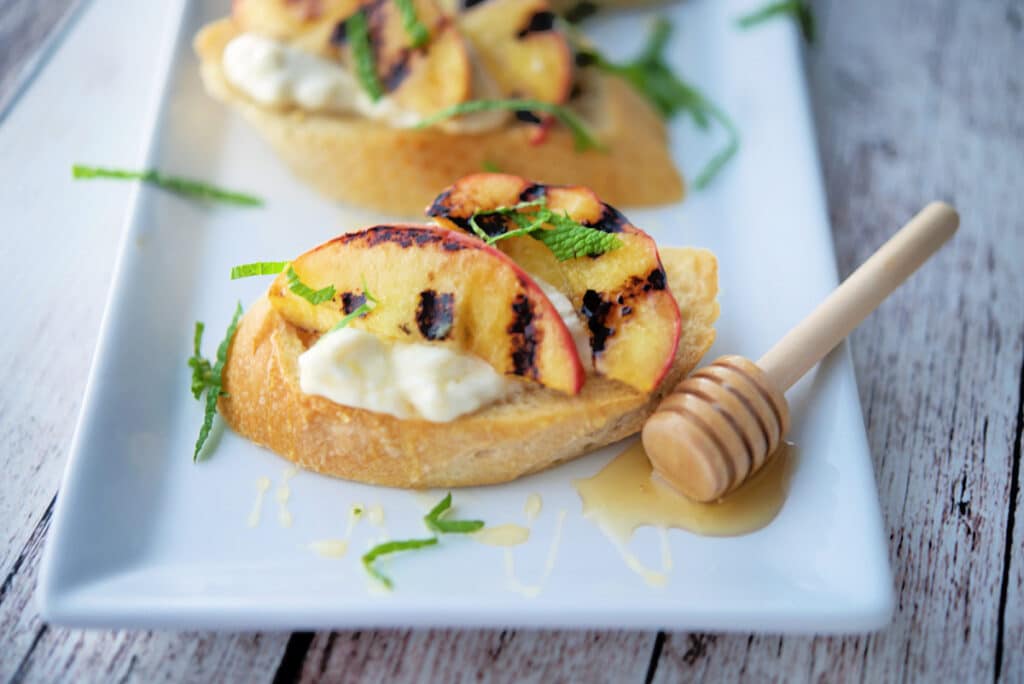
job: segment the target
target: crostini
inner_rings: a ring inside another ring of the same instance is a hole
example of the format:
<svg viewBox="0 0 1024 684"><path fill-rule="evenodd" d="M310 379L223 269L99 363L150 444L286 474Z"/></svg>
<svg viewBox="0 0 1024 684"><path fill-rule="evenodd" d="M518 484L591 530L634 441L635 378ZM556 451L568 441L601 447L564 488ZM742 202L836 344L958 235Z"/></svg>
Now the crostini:
<svg viewBox="0 0 1024 684"><path fill-rule="evenodd" d="M585 187L542 185L504 174L478 174L461 180L437 197L427 212L435 224L379 225L337 237L275 269L280 272L265 296L245 314L231 343L224 369L220 413L233 430L307 469L352 480L406 488L453 487L505 482L555 465L638 432L665 392L696 365L714 340L717 315L717 261L708 250L657 247L651 238Z"/></svg>
<svg viewBox="0 0 1024 684"><path fill-rule="evenodd" d="M576 47L544 0L486 0L465 3L447 0L235 0L231 16L204 27L194 39L207 92L243 113L299 177L330 198L409 216L417 214L439 188L475 171L495 169L553 183L581 183L617 205L663 204L682 198L684 184L669 155L665 125L650 103L623 81L576 57Z"/></svg>

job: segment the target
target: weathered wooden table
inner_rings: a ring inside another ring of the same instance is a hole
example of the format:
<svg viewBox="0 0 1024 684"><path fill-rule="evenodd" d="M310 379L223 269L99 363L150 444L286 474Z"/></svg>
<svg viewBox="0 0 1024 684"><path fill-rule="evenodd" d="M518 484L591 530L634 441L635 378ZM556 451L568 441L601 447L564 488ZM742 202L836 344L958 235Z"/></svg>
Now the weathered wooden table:
<svg viewBox="0 0 1024 684"><path fill-rule="evenodd" d="M892 626L876 634L843 638L634 632L422 631L251 634L78 631L43 625L32 602L39 559L92 355L127 197L124 188L91 187L78 225L49 226L47 194L65 193L67 166L75 158L115 160L126 148L114 140L103 151L90 147L90 121L78 121L68 106L37 107L31 121L18 113L34 97L63 97L81 85L83 96L101 96L109 79L145 77L94 34L97 56L84 84L54 87L61 53L47 62L48 47L85 29L95 8L77 0L0 0L0 259L9 276L4 332L0 339L0 529L0 676L18 681L280 681L325 679L407 681L492 680L568 681L809 680L1024 681L1024 520L1019 520L1024 380L1024 6L1022 0L832 0L815 3L821 32L807 59L840 270L846 274L927 198L952 200L961 210L964 224L956 240L853 335L852 345L894 567L898 603ZM124 118L124 138L141 139L144 121ZM34 152L53 146L69 149L52 164ZM111 117L139 108L127 100L111 102Z"/></svg>

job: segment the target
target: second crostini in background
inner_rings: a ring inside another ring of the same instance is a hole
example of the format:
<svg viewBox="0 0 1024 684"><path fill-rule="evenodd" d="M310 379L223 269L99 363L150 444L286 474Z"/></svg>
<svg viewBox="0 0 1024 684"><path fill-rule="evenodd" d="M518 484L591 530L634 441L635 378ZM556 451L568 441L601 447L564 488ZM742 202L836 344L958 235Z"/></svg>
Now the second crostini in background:
<svg viewBox="0 0 1024 684"><path fill-rule="evenodd" d="M580 55L579 35L570 36L544 0L490 0L465 6L427 0L290 2L286 0L238 0L230 16L206 26L194 39L208 93L237 109L260 131L297 175L330 198L409 216L417 214L438 189L486 167L551 182L584 184L615 204L631 206L662 204L681 200L685 186L670 156L667 131L661 115L627 80Z"/></svg>

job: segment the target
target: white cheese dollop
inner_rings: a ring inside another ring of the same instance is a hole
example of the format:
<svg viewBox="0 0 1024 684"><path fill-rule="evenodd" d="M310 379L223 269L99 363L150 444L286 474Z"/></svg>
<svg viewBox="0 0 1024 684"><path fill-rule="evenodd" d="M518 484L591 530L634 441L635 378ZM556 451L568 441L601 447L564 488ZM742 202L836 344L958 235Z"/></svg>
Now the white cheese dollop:
<svg viewBox="0 0 1024 684"><path fill-rule="evenodd" d="M225 76L232 85L260 104L277 107L296 106L304 110L357 113L368 118L381 120L392 126L402 128L415 126L421 118L416 113L400 109L389 97L382 97L375 103L363 90L354 76L338 63L264 36L251 33L244 33L232 39L224 49L222 60Z"/></svg>
<svg viewBox="0 0 1024 684"><path fill-rule="evenodd" d="M223 50L222 61L225 77L231 85L262 105L274 107L297 107L305 111L356 114L385 123L396 128L413 128L424 118L419 113L403 109L391 98L384 96L373 102L354 76L338 62L327 59L272 38L253 33L244 33L232 39ZM439 122L438 126L449 133L478 133L499 127L509 118L509 112L491 111L467 115ZM475 58L472 73L474 91L485 97L496 97L501 94Z"/></svg>
<svg viewBox="0 0 1024 684"><path fill-rule="evenodd" d="M498 373L490 364L475 356L444 345L433 343L390 341L356 328L343 328L324 335L298 359L300 385L303 393L321 396L342 405L388 414L401 419L419 419L435 422L447 422L501 399L516 390L517 383ZM554 306L573 336L578 352L585 368L592 369L593 365L588 336L582 321L568 298L556 288L540 279L534 278Z"/></svg>
<svg viewBox="0 0 1024 684"><path fill-rule="evenodd" d="M371 333L352 328L344 328L327 334L299 357L300 385L304 393L322 396L339 404L389 414L401 419L421 419L433 422L447 422L503 397L512 389L513 384L482 359L442 345L384 340Z"/></svg>

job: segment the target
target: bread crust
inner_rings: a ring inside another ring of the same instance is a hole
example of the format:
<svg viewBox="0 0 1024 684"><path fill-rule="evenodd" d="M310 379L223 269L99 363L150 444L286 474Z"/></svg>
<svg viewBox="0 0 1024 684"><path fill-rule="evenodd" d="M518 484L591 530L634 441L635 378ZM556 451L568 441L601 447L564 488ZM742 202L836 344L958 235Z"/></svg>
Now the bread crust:
<svg viewBox="0 0 1024 684"><path fill-rule="evenodd" d="M585 185L611 204L626 206L656 205L681 200L685 186L670 157L666 127L653 108L618 77L601 76L600 121L590 121L593 132L608 147L607 151L576 152L571 134L561 125L552 126L543 144L531 144L532 126L517 124L478 134L449 134L435 128L424 130L398 129L363 117L312 113L294 109L278 110L259 105L229 85L222 68L221 57L226 44L240 32L230 17L209 24L198 33L193 44L201 62L201 75L208 93L238 110L267 140L298 177L332 199L408 216L419 216L439 189L490 164L505 172L553 184Z"/></svg>
<svg viewBox="0 0 1024 684"><path fill-rule="evenodd" d="M391 416L339 405L324 398L301 393L297 357L308 347L309 339L279 316L264 296L244 316L232 343L223 375L225 395L218 405L225 422L241 435L272 450L305 469L360 482L404 488L460 487L506 482L556 465L638 432L665 393L694 368L713 342L719 309L717 298L717 259L707 250L688 248L662 248L661 256L671 290L679 303L683 328L673 367L655 393L645 395L617 381L591 375L577 397L550 390L534 387L505 401L445 423L400 420Z"/></svg>

